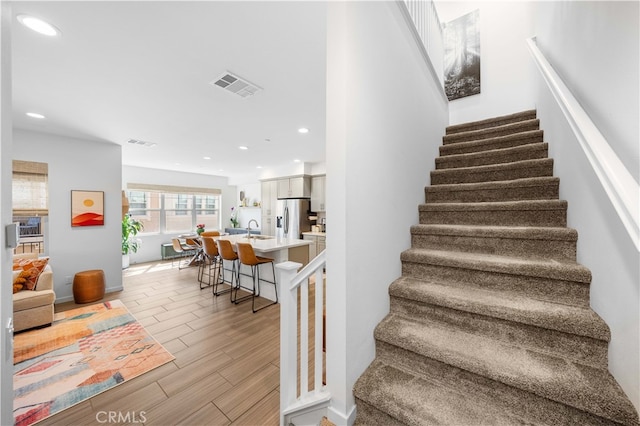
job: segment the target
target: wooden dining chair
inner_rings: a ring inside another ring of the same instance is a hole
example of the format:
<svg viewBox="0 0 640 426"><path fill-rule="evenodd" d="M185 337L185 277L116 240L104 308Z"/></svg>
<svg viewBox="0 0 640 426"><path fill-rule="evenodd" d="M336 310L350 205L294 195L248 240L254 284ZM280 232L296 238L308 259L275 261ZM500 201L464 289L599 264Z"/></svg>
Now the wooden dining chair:
<svg viewBox="0 0 640 426"><path fill-rule="evenodd" d="M180 260L177 268L182 269L181 261L191 255L190 249L182 244L178 238L172 238L172 246L173 250L177 255ZM175 255L172 259L172 268L174 264Z"/></svg>
<svg viewBox="0 0 640 426"><path fill-rule="evenodd" d="M200 234L201 237L213 237L220 236L220 232L218 231L205 231Z"/></svg>

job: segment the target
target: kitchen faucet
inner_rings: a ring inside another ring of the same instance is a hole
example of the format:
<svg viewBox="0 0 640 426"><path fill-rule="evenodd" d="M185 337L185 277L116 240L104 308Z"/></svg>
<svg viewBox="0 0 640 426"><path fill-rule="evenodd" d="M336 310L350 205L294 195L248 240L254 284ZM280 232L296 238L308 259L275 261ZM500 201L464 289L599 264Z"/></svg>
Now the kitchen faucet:
<svg viewBox="0 0 640 426"><path fill-rule="evenodd" d="M248 222L247 233L247 239L250 239L251 237L251 232L250 234L251 228L251 222L255 222L256 226L259 227L257 220L253 219L252 219Z"/></svg>

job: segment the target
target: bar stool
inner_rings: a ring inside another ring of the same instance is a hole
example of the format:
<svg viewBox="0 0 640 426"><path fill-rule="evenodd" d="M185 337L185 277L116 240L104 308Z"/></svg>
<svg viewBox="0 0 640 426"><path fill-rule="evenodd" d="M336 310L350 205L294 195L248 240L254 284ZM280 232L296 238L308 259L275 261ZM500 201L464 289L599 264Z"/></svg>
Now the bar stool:
<svg viewBox="0 0 640 426"><path fill-rule="evenodd" d="M236 264L238 263L238 256L234 250L229 240L219 239L216 241L221 263L221 269L220 271L222 275L220 282L222 284L226 283L230 285L230 299L233 304L235 302L232 289L238 285L239 285L239 279L237 272ZM231 272L231 280L229 281L225 280L224 275L224 271L228 271ZM224 268L224 261L232 262L232 269Z"/></svg>
<svg viewBox="0 0 640 426"><path fill-rule="evenodd" d="M238 242L236 244L239 261L238 274L240 274L240 269L243 264L251 267L251 275L253 284L253 288L243 288L247 290L251 290L251 295L243 297L242 299L237 299L237 290L241 287L239 279L236 289L236 299L235 303L238 303L249 298L252 298L252 309L253 313L258 311L278 302L277 287L275 280L275 271L273 261L274 259L256 256L252 246L248 243L242 243ZM263 306L259 309L255 309L255 298L259 296L260 292L260 281L274 284L276 299L273 303ZM267 280L260 277L260 266L269 263L271 264L274 278L274 281Z"/></svg>
<svg viewBox="0 0 640 426"><path fill-rule="evenodd" d="M203 251L202 256L202 262L200 262L198 272L198 280L200 284L200 289L213 286L212 292L217 295L216 292L217 285L220 277L220 258L217 246L212 237L205 237L201 238ZM204 281L205 270L206 270L208 279L205 287L202 285ZM213 271L213 277L212 274L212 269Z"/></svg>

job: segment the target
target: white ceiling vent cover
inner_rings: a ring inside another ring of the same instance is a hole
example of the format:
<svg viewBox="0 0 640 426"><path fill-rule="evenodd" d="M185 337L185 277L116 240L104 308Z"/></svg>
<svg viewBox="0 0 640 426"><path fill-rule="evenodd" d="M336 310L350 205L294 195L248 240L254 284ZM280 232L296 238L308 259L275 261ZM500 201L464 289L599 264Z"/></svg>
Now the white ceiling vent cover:
<svg viewBox="0 0 640 426"><path fill-rule="evenodd" d="M210 83L212 85L218 86L239 96L245 98L252 96L263 89L258 86L242 78L227 71L218 78Z"/></svg>
<svg viewBox="0 0 640 426"><path fill-rule="evenodd" d="M135 145L149 147L155 147L157 144L153 142L150 142L133 139L129 139L127 142L130 144Z"/></svg>

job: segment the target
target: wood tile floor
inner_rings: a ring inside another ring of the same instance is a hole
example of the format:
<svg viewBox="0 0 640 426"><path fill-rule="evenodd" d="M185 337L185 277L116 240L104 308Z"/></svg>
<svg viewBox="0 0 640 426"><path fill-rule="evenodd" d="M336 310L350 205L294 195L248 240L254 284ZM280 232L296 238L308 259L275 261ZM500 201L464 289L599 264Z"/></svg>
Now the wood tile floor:
<svg viewBox="0 0 640 426"><path fill-rule="evenodd" d="M124 273L124 291L106 295L105 300L120 299L149 332L175 356L175 360L44 420L40 425L101 425L110 424L179 425L277 425L279 421L279 335L280 305L273 305L255 314L251 312L250 301L235 305L230 303L229 294L214 297L210 288L200 290L196 278L197 268L193 267L180 270L169 262L155 262L130 266ZM73 302L56 305L56 312L78 307ZM104 422L110 412L120 413L120 422Z"/></svg>

